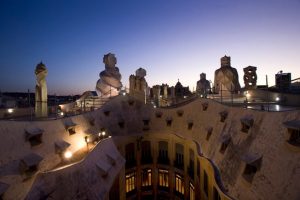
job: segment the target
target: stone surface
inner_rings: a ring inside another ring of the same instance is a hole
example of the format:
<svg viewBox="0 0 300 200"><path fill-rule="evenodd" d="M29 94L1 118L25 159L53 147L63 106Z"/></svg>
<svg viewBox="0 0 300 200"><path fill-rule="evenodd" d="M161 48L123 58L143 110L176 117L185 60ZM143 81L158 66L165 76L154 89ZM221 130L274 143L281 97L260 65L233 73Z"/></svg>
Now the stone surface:
<svg viewBox="0 0 300 200"><path fill-rule="evenodd" d="M212 161L216 167L207 168L200 159L201 178L205 169L209 178L209 196L213 195L212 187L219 188L215 182L214 175L218 168L221 173L217 180L221 180L228 191L228 194L236 199L299 199L299 150L290 149L286 142L288 135L287 128L282 125L285 121L299 120L299 111L277 112L264 112L234 107L227 107L212 100L199 98L179 108L175 107L166 109L153 107L135 100L133 105L128 105L128 96L118 96L96 111L70 117L78 125L76 129L77 133L71 136L66 133L63 119L41 121L14 121L0 120L0 129L1 142L0 149L0 158L1 166L7 165L11 166L25 155L33 151L44 157L39 167L39 171L45 172L57 165L60 161L54 150L54 142L61 139L71 144L70 148L72 152L86 147L84 140L84 131L91 127L86 118L95 118L95 127L105 127L112 136L120 136L120 140L125 140L134 134L140 134L143 126L142 119L150 119L150 129L145 135L151 136L156 135L171 134L164 141L173 141L177 134L186 141L197 141L202 153ZM24 199L30 190L36 188L32 183L37 176L25 181L21 179L20 175L11 173L14 169L0 171L0 181L9 184L10 188L5 192L4 199ZM249 153L260 153L263 157L261 168L256 173L251 184L245 181L242 174L246 166L240 156ZM42 137L46 140L42 145L33 149L24 139L24 130L29 126L34 126L46 130ZM254 121L253 125L247 133L241 132L241 120L246 116L252 116ZM220 139L224 135L231 135L232 142L223 154L219 152L221 144ZM95 176L94 172L90 173L69 176L76 178L72 186L72 192L78 181L77 177L85 177L79 180L91 180L85 179L87 175ZM228 109L228 117L224 123L220 122L219 113ZM120 129L118 125L120 114L124 121L125 125L124 129ZM195 123L191 130L187 130L187 123L190 119ZM208 127L213 127L209 141L206 139ZM174 121L171 126L166 126L166 118L170 118ZM185 148L185 163L189 160L188 148ZM111 111L111 115L107 117L102 114L105 109ZM207 111L202 111L201 107L204 102L208 104ZM177 112L178 108L184 112L183 116L179 118ZM203 193L203 177L198 190ZM154 152L159 153L155 142L152 147ZM90 185L97 187L100 192L105 186L99 188L98 183ZM91 170L96 169L90 165L83 169ZM125 196L124 186L125 180L120 184L123 188L124 200ZM171 160L175 157L174 153L169 153ZM103 159L101 155L90 160ZM155 112L160 112L161 117L157 118ZM85 186L90 184L90 182L79 183ZM168 146L171 152L174 146ZM154 142L162 141L161 137ZM125 175L125 171L121 173L121 177ZM62 181L67 179L58 179L58 182ZM103 153L102 148L99 154ZM120 151L125 151L121 147ZM101 175L97 175L100 180ZM208 162L210 160L202 160Z"/></svg>
<svg viewBox="0 0 300 200"><path fill-rule="evenodd" d="M200 76L200 80L198 81L197 82L196 92L201 95L204 95L210 92L211 88L210 83L207 79L206 81L206 75L205 73L201 73Z"/></svg>
<svg viewBox="0 0 300 200"><path fill-rule="evenodd" d="M35 72L36 78L35 97L35 113L36 117L47 117L48 113L47 98L47 90L46 77L48 73L46 66L41 62L36 67Z"/></svg>
<svg viewBox="0 0 300 200"><path fill-rule="evenodd" d="M99 94L99 96L105 97L109 97L118 95L120 90L122 86L121 79L121 75L119 71L119 68L115 66L117 62L117 60L114 54L110 53L107 54L103 56L103 62L105 65L105 70L103 71L99 74L100 78L97 82L96 87L96 89Z"/></svg>
<svg viewBox="0 0 300 200"><path fill-rule="evenodd" d="M140 69L136 70L136 75L130 75L129 80L129 94L134 97L142 101L146 101L146 99L149 95L149 92L148 85L145 78L146 74L146 70L142 68L138 68Z"/></svg>
<svg viewBox="0 0 300 200"><path fill-rule="evenodd" d="M142 78L146 76L146 70L142 68L140 68L136 70L136 76Z"/></svg>
<svg viewBox="0 0 300 200"><path fill-rule="evenodd" d="M230 57L229 57L225 55L225 56L221 58L221 68L220 68L215 71L214 88L214 92L219 93L221 93L221 89L224 95L232 93L230 92L237 93L239 92L241 88L239 83L237 70L235 68L231 67L230 61Z"/></svg>

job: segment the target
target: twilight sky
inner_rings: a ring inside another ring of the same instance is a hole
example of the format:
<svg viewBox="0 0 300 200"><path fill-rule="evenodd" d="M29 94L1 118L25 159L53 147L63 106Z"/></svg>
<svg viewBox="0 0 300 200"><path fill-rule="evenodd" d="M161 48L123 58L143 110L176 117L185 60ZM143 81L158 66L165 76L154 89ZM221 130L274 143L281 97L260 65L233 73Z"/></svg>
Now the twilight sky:
<svg viewBox="0 0 300 200"><path fill-rule="evenodd" d="M49 94L65 95L72 94L80 94L87 90L94 90L100 71L104 70L102 59L104 54L111 52L115 54L118 60L117 65L120 69L123 85L129 87L128 80L130 74L134 74L136 69L143 66L147 71L146 80L150 86L163 83L175 85L178 78L184 86L190 86L191 91L196 87L196 83L199 78L199 74L203 72L207 74L207 79L213 81L215 70L220 67L220 58L226 54L231 56L231 64L238 70L240 83L243 86L243 68L250 65L258 67L258 84L265 84L265 74L269 76L269 86L274 84L274 74L281 70L292 73L292 79L300 77L299 55L300 51L300 0L125 0L91 0L85 1L69 0L0 0L0 91L25 91L29 89L34 92L35 82L34 69L41 60L46 64L48 71L47 81Z"/></svg>

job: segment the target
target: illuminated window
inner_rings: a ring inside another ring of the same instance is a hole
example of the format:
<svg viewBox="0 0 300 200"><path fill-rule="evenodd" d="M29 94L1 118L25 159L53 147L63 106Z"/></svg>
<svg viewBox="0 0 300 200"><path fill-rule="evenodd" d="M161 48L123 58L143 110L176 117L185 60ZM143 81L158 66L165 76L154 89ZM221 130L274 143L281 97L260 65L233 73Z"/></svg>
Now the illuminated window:
<svg viewBox="0 0 300 200"><path fill-rule="evenodd" d="M158 171L158 179L159 183L158 184L161 189L168 189L169 185L169 174L168 170L160 169Z"/></svg>
<svg viewBox="0 0 300 200"><path fill-rule="evenodd" d="M136 186L136 181L135 174L134 172L132 173L126 174L126 181L125 179L126 183L126 193L128 193L135 190Z"/></svg>
<svg viewBox="0 0 300 200"><path fill-rule="evenodd" d="M180 196L183 196L184 194L184 180L183 176L179 175L180 174L175 174L175 193Z"/></svg>
<svg viewBox="0 0 300 200"><path fill-rule="evenodd" d="M195 189L194 185L190 182L189 191L189 199L191 200L195 200Z"/></svg>
<svg viewBox="0 0 300 200"><path fill-rule="evenodd" d="M148 187L152 185L152 170L150 169L143 169L142 172L142 177L141 175L142 179L142 187Z"/></svg>

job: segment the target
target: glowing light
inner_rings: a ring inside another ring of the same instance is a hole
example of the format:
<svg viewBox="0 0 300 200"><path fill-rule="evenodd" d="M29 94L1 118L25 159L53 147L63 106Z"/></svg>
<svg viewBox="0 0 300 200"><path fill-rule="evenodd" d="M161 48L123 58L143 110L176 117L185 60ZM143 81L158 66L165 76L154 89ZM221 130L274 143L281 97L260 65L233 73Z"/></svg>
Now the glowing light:
<svg viewBox="0 0 300 200"><path fill-rule="evenodd" d="M86 142L84 140L80 139L81 140L77 140L79 141L74 145L75 149L80 149L86 146Z"/></svg>
<svg viewBox="0 0 300 200"><path fill-rule="evenodd" d="M275 110L278 111L280 110L280 106L279 105L275 105Z"/></svg>
<svg viewBox="0 0 300 200"><path fill-rule="evenodd" d="M100 133L99 131L98 136L101 136L101 132Z"/></svg>
<svg viewBox="0 0 300 200"><path fill-rule="evenodd" d="M186 96L184 96L184 99L188 97Z"/></svg>
<svg viewBox="0 0 300 200"><path fill-rule="evenodd" d="M248 98L252 96L250 94L247 90L246 95L247 99Z"/></svg>
<svg viewBox="0 0 300 200"><path fill-rule="evenodd" d="M152 106L155 108L156 108L156 105Z"/></svg>
<svg viewBox="0 0 300 200"><path fill-rule="evenodd" d="M9 113L13 113L14 110L11 108L10 108L6 111Z"/></svg>
<svg viewBox="0 0 300 200"><path fill-rule="evenodd" d="M275 100L277 101L280 101L280 98L278 97L277 96Z"/></svg>
<svg viewBox="0 0 300 200"><path fill-rule="evenodd" d="M113 136L108 136L108 138L111 138Z"/></svg>
<svg viewBox="0 0 300 200"><path fill-rule="evenodd" d="M104 130L102 133L103 136L106 136L104 135L106 134Z"/></svg>
<svg viewBox="0 0 300 200"><path fill-rule="evenodd" d="M62 112L59 114L62 116L65 114Z"/></svg>
<svg viewBox="0 0 300 200"><path fill-rule="evenodd" d="M68 159L72 157L72 155L73 155L71 151L67 151L64 153L64 157Z"/></svg>

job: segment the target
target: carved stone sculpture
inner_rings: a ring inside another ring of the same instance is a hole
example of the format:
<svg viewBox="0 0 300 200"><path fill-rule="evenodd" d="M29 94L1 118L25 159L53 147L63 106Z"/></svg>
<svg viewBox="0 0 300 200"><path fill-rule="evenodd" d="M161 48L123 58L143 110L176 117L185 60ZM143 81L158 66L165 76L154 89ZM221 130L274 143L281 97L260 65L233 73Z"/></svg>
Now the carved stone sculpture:
<svg viewBox="0 0 300 200"><path fill-rule="evenodd" d="M129 94L142 101L146 101L145 97L149 96L149 91L147 83L145 78L146 74L146 70L142 68L138 68L140 69L136 70L136 75L130 75L129 80Z"/></svg>
<svg viewBox="0 0 300 200"><path fill-rule="evenodd" d="M243 69L244 71L244 79L245 89L249 90L250 89L256 89L257 77L256 70L257 68L253 66L249 66Z"/></svg>
<svg viewBox="0 0 300 200"><path fill-rule="evenodd" d="M168 85L166 84L162 84L163 98L167 99L168 97Z"/></svg>
<svg viewBox="0 0 300 200"><path fill-rule="evenodd" d="M210 92L211 86L210 87L210 83L207 79L206 81L206 75L205 73L201 73L200 76L200 80L198 81L197 82L196 92L201 95L205 95Z"/></svg>
<svg viewBox="0 0 300 200"><path fill-rule="evenodd" d="M160 85L154 85L152 88L153 93L153 97L154 101L157 106L160 106L160 93L161 89Z"/></svg>
<svg viewBox="0 0 300 200"><path fill-rule="evenodd" d="M48 72L46 67L41 61L36 67L35 72L36 78L35 97L35 113L36 117L47 117L48 115L47 96L47 90L46 77Z"/></svg>
<svg viewBox="0 0 300 200"><path fill-rule="evenodd" d="M221 68L220 68L215 71L214 88L214 92L219 93L221 93L221 89L223 94L230 94L231 92L236 93L238 93L240 90L240 85L239 83L237 70L235 68L231 67L230 61L230 57L229 57L225 55L225 56L221 58Z"/></svg>
<svg viewBox="0 0 300 200"><path fill-rule="evenodd" d="M117 62L117 60L114 54L110 53L107 54L103 56L103 62L105 65L105 70L103 71L99 74L100 78L97 82L96 87L97 93L98 91L99 96L105 97L109 97L118 95L120 90L122 86L121 79L121 75L119 71L118 67L115 66Z"/></svg>

